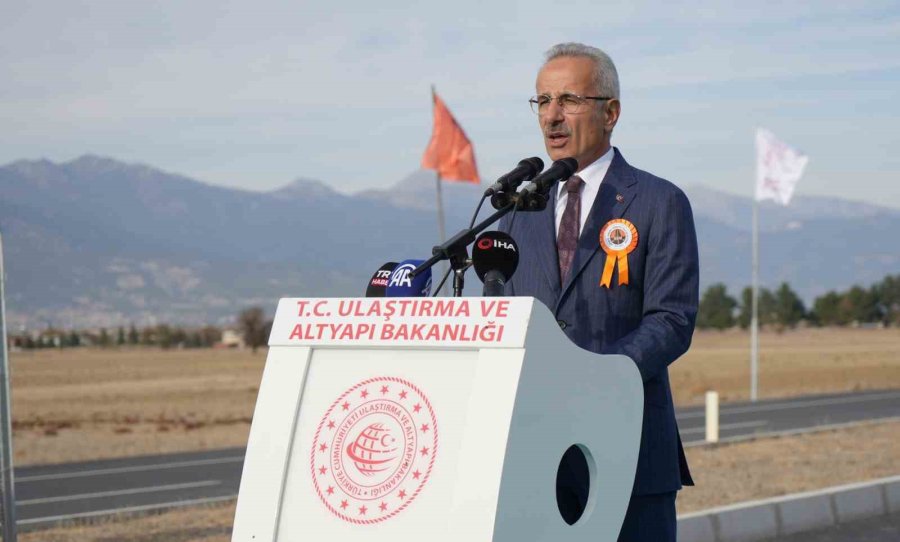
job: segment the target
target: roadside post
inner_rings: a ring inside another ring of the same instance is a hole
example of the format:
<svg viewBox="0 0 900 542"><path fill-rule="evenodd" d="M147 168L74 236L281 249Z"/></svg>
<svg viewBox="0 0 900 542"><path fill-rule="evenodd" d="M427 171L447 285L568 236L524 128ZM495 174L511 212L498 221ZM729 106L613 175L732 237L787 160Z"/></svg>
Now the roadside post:
<svg viewBox="0 0 900 542"><path fill-rule="evenodd" d="M705 440L709 443L716 443L719 439L719 399L717 391L708 391L706 394L706 412L705 418L706 424L705 431L706 435Z"/></svg>
<svg viewBox="0 0 900 542"><path fill-rule="evenodd" d="M16 542L17 538L12 443L10 404L10 387L5 310L5 292L4 288L5 278L3 255L2 233L0 233L0 477L2 477L2 529L4 542Z"/></svg>

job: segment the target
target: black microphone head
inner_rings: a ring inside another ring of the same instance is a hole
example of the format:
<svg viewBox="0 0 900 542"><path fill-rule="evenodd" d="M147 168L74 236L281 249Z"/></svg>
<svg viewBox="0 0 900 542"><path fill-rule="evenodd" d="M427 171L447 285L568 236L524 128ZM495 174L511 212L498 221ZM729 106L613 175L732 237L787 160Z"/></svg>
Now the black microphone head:
<svg viewBox="0 0 900 542"><path fill-rule="evenodd" d="M365 297L385 297L386 288L387 288L391 274L397 266L398 262L387 262L376 271L370 280L365 293Z"/></svg>
<svg viewBox="0 0 900 542"><path fill-rule="evenodd" d="M502 231L488 231L483 233L476 239L472 251L472 258L473 266L480 280L484 281L487 273L493 270L499 271L507 281L512 277L517 267L519 259L518 247L512 237Z"/></svg>
<svg viewBox="0 0 900 542"><path fill-rule="evenodd" d="M566 180L572 176L578 169L578 163L576 159L570 157L557 160L545 171L533 179L530 185L527 186L522 190L528 193L544 193L550 190L557 182Z"/></svg>
<svg viewBox="0 0 900 542"><path fill-rule="evenodd" d="M540 173L544 168L544 161L536 156L532 156L531 158L527 158L522 162L529 162L534 169L534 173Z"/></svg>
<svg viewBox="0 0 900 542"><path fill-rule="evenodd" d="M544 161L538 157L532 157L520 161L519 165L523 165L527 164L531 166L535 176L542 171L544 167Z"/></svg>
<svg viewBox="0 0 900 542"><path fill-rule="evenodd" d="M569 157L555 161L551 167L556 167L559 165L562 174L562 179L566 181L570 177L577 171L579 166L578 162L575 158Z"/></svg>
<svg viewBox="0 0 900 542"><path fill-rule="evenodd" d="M537 157L532 157L521 160L513 170L503 175L484 192L485 197L493 195L502 192L513 191L522 183L530 180L540 173L543 168L543 161Z"/></svg>

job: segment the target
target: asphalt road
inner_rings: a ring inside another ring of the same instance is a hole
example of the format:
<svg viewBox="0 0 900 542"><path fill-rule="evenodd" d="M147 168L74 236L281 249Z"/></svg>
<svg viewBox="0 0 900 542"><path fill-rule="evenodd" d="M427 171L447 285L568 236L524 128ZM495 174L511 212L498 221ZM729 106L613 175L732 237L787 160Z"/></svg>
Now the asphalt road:
<svg viewBox="0 0 900 542"><path fill-rule="evenodd" d="M208 503L235 498L238 491L244 454L243 448L126 458L54 465L15 468L15 478L18 525L22 528L45 526L66 520Z"/></svg>
<svg viewBox="0 0 900 542"><path fill-rule="evenodd" d="M756 403L730 403L720 407L720 442L730 442L777 434L793 434L858 423L867 420L900 417L900 390L885 390L871 392L837 395L808 396L789 399L760 401ZM684 445L702 444L705 439L705 406L677 409L676 416Z"/></svg>
<svg viewBox="0 0 900 542"><path fill-rule="evenodd" d="M213 451L127 458L42 466L26 466L15 469L18 524L23 529L44 527L66 520L87 518L123 512L134 512L200 504L232 499L238 494L244 449L226 449ZM734 441L767 435L796 433L876 419L900 417L900 389L844 395L811 396L786 400L761 401L755 404L739 403L724 405L720 411L720 441ZM704 442L704 407L678 409L677 416L682 437L686 445L696 445Z"/></svg>

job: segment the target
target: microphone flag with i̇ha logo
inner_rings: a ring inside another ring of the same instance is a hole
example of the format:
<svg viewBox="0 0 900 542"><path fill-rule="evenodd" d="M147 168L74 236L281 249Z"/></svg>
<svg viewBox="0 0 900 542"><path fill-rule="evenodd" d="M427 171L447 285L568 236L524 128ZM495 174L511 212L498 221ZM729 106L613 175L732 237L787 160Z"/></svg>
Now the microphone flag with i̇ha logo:
<svg viewBox="0 0 900 542"><path fill-rule="evenodd" d="M433 91L433 132L428 146L423 156L421 164L421 168L436 170L440 179L444 180L466 182L480 184L472 143L468 138L441 98Z"/></svg>

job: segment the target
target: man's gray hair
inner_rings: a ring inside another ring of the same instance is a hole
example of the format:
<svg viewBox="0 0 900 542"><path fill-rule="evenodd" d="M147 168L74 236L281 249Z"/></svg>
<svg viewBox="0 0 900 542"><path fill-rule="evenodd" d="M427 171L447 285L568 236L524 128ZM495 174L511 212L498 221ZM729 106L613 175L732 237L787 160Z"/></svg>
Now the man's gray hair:
<svg viewBox="0 0 900 542"><path fill-rule="evenodd" d="M594 80L597 90L601 96L620 99L620 91L617 70L612 60L605 52L598 48L579 43L570 42L554 45L545 54L545 64L559 57L587 57L594 61L595 67Z"/></svg>

